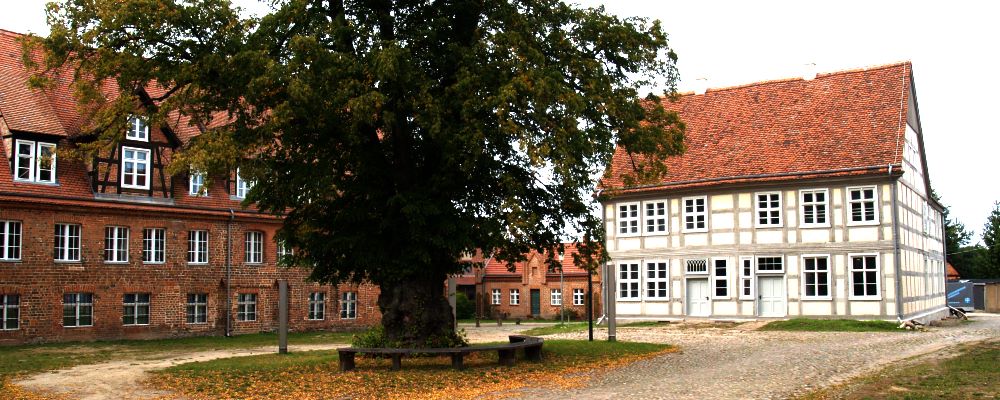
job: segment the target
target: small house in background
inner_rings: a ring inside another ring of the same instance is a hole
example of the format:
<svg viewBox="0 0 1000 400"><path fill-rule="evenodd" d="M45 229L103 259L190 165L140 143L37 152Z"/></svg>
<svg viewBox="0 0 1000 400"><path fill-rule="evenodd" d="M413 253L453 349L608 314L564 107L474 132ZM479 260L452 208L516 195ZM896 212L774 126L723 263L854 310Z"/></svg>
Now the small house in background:
<svg viewBox="0 0 1000 400"><path fill-rule="evenodd" d="M949 261L946 265L946 277L947 281L956 281L961 279L961 278L959 273Z"/></svg>

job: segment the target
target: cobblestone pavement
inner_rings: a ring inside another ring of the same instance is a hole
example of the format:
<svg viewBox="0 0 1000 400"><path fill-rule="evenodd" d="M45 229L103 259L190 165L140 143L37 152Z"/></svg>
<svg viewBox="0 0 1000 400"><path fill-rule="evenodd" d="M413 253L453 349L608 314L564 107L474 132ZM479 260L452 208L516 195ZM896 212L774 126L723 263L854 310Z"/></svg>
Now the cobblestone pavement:
<svg viewBox="0 0 1000 400"><path fill-rule="evenodd" d="M962 343L1000 337L1000 315L975 314L970 316L971 322L951 327L930 328L925 332L881 332L859 333L835 332L768 332L751 330L760 323L750 323L735 327L686 329L676 326L644 328L619 328L617 338L621 341L633 341L667 343L679 346L680 352L667 354L596 376L584 387L572 390L528 389L515 393L516 397L535 399L608 399L625 397L645 399L654 398L685 399L772 399L787 398L879 370L890 363ZM585 333L552 335L545 338L584 338ZM602 326L600 340L606 339L606 330Z"/></svg>

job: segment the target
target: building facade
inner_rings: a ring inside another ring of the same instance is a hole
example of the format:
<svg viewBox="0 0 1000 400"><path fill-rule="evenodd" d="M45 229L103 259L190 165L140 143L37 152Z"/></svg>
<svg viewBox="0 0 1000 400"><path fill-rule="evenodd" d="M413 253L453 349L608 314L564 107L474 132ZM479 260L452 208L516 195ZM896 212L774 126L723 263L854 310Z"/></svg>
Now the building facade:
<svg viewBox="0 0 1000 400"><path fill-rule="evenodd" d="M89 139L80 134L83 122L66 81L56 80L54 87L41 91L27 88L29 73L21 64L19 34L0 30L0 134L3 140L2 152L7 161L0 166L0 344L59 341L235 334L274 331L277 327L279 279L290 282L289 322L291 331L349 329L370 326L381 319L376 303L379 289L371 285L321 285L307 281L310 270L277 265L280 257L292 251L273 240L282 221L243 205L243 200L253 183L240 179L238 172L208 180L198 173L170 176L164 171L174 151L198 134L198 129L182 122L151 127L139 116L130 119L122 142L86 161L63 156L61 151Z"/></svg>
<svg viewBox="0 0 1000 400"><path fill-rule="evenodd" d="M629 155L619 148L602 186L610 198L602 204L610 256L617 318L656 319L706 318L729 319L786 318L930 319L946 315L943 207L931 197L911 64L898 64L719 89L681 96L676 102L664 101L666 109L676 111L686 124L686 153L667 159L668 174L660 181L626 188L622 182L630 167Z"/></svg>

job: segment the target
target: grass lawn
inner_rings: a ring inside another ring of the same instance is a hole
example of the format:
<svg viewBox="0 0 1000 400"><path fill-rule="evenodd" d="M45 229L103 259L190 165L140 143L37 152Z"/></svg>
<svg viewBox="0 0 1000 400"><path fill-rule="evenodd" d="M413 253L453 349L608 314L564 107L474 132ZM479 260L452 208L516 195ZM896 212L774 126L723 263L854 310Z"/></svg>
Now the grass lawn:
<svg viewBox="0 0 1000 400"><path fill-rule="evenodd" d="M673 350L667 345L640 343L595 341L545 340L542 363L519 360L514 367L498 366L496 352L478 353L466 357L464 370L451 369L449 357L404 358L402 371L390 371L388 359L358 358L356 371L340 373L336 351L301 352L284 355L270 354L183 364L158 372L147 384L163 389L172 390L192 399L237 398L264 399L292 398L297 399L324 398L469 398L495 392L520 388L528 385L566 387L577 385L587 378L590 371L616 367Z"/></svg>
<svg viewBox="0 0 1000 400"><path fill-rule="evenodd" d="M903 332L904 330L898 329L898 324L893 322L877 320L867 321L840 319L833 320L819 319L795 318L782 321L773 321L763 326L758 330L769 331L798 331L821 332L881 332L886 331Z"/></svg>
<svg viewBox="0 0 1000 400"><path fill-rule="evenodd" d="M572 322L564 324L557 323L551 326L539 327L533 328L522 332L522 334L536 336L585 331L588 329L588 324L585 320L584 322ZM618 324L617 327L620 328L650 327L661 326L663 323L656 321L637 321L633 322ZM599 329L607 329L606 325L598 325L595 320L594 327L595 331Z"/></svg>
<svg viewBox="0 0 1000 400"><path fill-rule="evenodd" d="M222 349L251 348L273 345L277 347L277 333L272 333L240 335L231 337L198 337L171 339L80 342L0 347L0 377L0 381L16 375L33 373L124 358L147 359L163 358L178 353ZM349 343L354 333L306 332L289 334L289 344Z"/></svg>
<svg viewBox="0 0 1000 400"><path fill-rule="evenodd" d="M914 364L898 367L891 367L876 375L853 382L807 395L803 399L995 399L1000 398L1000 340L965 345L959 348L956 355L951 350L918 358Z"/></svg>

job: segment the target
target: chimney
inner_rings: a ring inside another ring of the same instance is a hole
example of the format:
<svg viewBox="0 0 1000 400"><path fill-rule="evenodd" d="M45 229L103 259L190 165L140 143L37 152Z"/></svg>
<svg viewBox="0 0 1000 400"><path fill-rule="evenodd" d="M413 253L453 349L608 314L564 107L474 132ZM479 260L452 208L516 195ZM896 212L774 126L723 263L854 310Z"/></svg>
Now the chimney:
<svg viewBox="0 0 1000 400"><path fill-rule="evenodd" d="M817 75L816 63L808 63L803 66L802 75L802 79L808 81L815 79Z"/></svg>
<svg viewBox="0 0 1000 400"><path fill-rule="evenodd" d="M708 78L704 77L700 77L695 80L694 90L695 94L699 95L706 94L708 87Z"/></svg>

